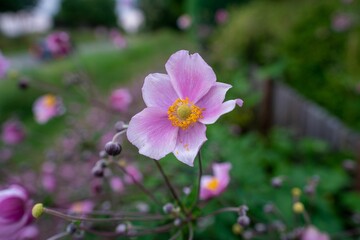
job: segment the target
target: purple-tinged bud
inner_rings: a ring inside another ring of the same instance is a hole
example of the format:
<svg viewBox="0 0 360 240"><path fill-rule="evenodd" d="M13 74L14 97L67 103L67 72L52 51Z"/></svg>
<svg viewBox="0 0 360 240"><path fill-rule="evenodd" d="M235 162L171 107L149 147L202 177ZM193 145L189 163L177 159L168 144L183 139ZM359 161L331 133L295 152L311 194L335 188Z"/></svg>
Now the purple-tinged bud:
<svg viewBox="0 0 360 240"><path fill-rule="evenodd" d="M117 121L119 122L116 122L114 127L115 127L116 132L119 132L125 129L126 128L126 124L122 121Z"/></svg>
<svg viewBox="0 0 360 240"><path fill-rule="evenodd" d="M122 234L127 232L127 224L122 223L117 226L115 231L117 232L115 233L118 233Z"/></svg>
<svg viewBox="0 0 360 240"><path fill-rule="evenodd" d="M266 203L268 204L264 205L263 211L266 213L273 213L275 209L274 205L271 203Z"/></svg>
<svg viewBox="0 0 360 240"><path fill-rule="evenodd" d="M105 146L105 150L107 153L108 154L112 156L115 156L120 154L122 150L122 148L120 144L115 142L108 142Z"/></svg>
<svg viewBox="0 0 360 240"><path fill-rule="evenodd" d="M101 168L104 169L107 167L107 161L105 159L101 159L97 161L96 164L97 165Z"/></svg>
<svg viewBox="0 0 360 240"><path fill-rule="evenodd" d="M254 235L253 231L249 230L248 230L244 232L242 236L243 236L244 239L249 240L247 239L251 239L255 236Z"/></svg>
<svg viewBox="0 0 360 240"><path fill-rule="evenodd" d="M99 157L102 158L107 158L108 157L108 153L107 155L106 151L103 150L99 152Z"/></svg>
<svg viewBox="0 0 360 240"><path fill-rule="evenodd" d="M248 216L244 215L243 216L239 216L237 220L237 224L238 222L241 226L245 227L249 225L250 223L250 218Z"/></svg>
<svg viewBox="0 0 360 240"><path fill-rule="evenodd" d="M255 226L255 231L259 233L264 233L266 230L266 225L262 223L257 223Z"/></svg>
<svg viewBox="0 0 360 240"><path fill-rule="evenodd" d="M29 85L29 80L27 78L23 78L19 80L18 85L19 89L24 90L28 89Z"/></svg>
<svg viewBox="0 0 360 240"><path fill-rule="evenodd" d="M279 188L283 185L283 181L282 177L275 177L271 179L271 185L275 188Z"/></svg>
<svg viewBox="0 0 360 240"><path fill-rule="evenodd" d="M96 164L92 169L92 172L93 176L98 177L100 178L104 176L104 170L100 165Z"/></svg>
<svg viewBox="0 0 360 240"><path fill-rule="evenodd" d="M173 212L174 210L174 205L172 203L168 203L163 206L163 210L165 214L169 214Z"/></svg>
<svg viewBox="0 0 360 240"><path fill-rule="evenodd" d="M352 172L356 170L357 165L355 161L348 159L346 160L344 160L342 164L343 168L347 171Z"/></svg>
<svg viewBox="0 0 360 240"><path fill-rule="evenodd" d="M245 205L243 205L239 207L239 214L240 216L244 216L248 213L246 212L250 209Z"/></svg>
<svg viewBox="0 0 360 240"><path fill-rule="evenodd" d="M180 218L176 218L173 223L175 227L176 226L177 227L181 225L182 224L182 220Z"/></svg>
<svg viewBox="0 0 360 240"><path fill-rule="evenodd" d="M77 230L77 225L76 227L75 223L70 223L66 228L66 232L70 234L70 235L74 234Z"/></svg>
<svg viewBox="0 0 360 240"><path fill-rule="evenodd" d="M309 185L305 186L304 192L308 195L312 196L313 194L314 196L315 190L315 186L313 185Z"/></svg>

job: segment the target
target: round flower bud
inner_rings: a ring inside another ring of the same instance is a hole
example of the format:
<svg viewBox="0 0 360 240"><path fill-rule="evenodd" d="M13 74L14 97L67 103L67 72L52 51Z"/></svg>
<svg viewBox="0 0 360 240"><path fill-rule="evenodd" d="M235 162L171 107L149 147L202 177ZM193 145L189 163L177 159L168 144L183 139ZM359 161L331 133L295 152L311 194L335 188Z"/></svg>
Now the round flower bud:
<svg viewBox="0 0 360 240"><path fill-rule="evenodd" d="M181 225L182 224L182 220L180 218L176 218L173 223L175 227L176 226L177 227Z"/></svg>
<svg viewBox="0 0 360 240"><path fill-rule="evenodd" d="M104 175L104 169L98 164L96 164L92 169L92 174L96 177L103 177Z"/></svg>
<svg viewBox="0 0 360 240"><path fill-rule="evenodd" d="M116 228L116 233L120 233L121 234L126 232L127 230L127 225L123 223L119 224Z"/></svg>
<svg viewBox="0 0 360 240"><path fill-rule="evenodd" d="M66 228L66 232L70 234L74 234L77 230L77 226L73 223L70 223Z"/></svg>
<svg viewBox="0 0 360 240"><path fill-rule="evenodd" d="M297 188L293 188L291 192L292 192L293 197L300 197L301 193L301 189Z"/></svg>
<svg viewBox="0 0 360 240"><path fill-rule="evenodd" d="M275 208L273 204L271 203L266 203L268 204L264 205L263 211L266 213L272 213L273 212Z"/></svg>
<svg viewBox="0 0 360 240"><path fill-rule="evenodd" d="M275 177L271 179L271 185L275 188L280 188L283 184L283 179L280 177Z"/></svg>
<svg viewBox="0 0 360 240"><path fill-rule="evenodd" d="M242 216L246 215L246 214L249 209L246 205L243 205L239 207L239 215Z"/></svg>
<svg viewBox="0 0 360 240"><path fill-rule="evenodd" d="M38 218L42 215L44 211L43 204L41 203L37 203L37 205L36 203L32 209L32 215L34 218Z"/></svg>
<svg viewBox="0 0 360 240"><path fill-rule="evenodd" d="M235 235L239 235L241 234L243 229L241 225L237 223L235 223L232 227L232 231Z"/></svg>
<svg viewBox="0 0 360 240"><path fill-rule="evenodd" d="M163 210L165 214L169 214L173 212L174 210L174 205L170 203L168 203L163 206Z"/></svg>
<svg viewBox="0 0 360 240"><path fill-rule="evenodd" d="M239 216L237 220L237 223L244 227L248 226L250 223L250 218L248 216L244 215L243 216Z"/></svg>
<svg viewBox="0 0 360 240"><path fill-rule="evenodd" d="M115 127L116 132L119 132L125 129L125 123L121 121L117 121L119 122L116 122L114 127Z"/></svg>
<svg viewBox="0 0 360 240"><path fill-rule="evenodd" d="M22 79L18 82L18 86L21 90L25 90L29 87L29 83L28 79L24 78Z"/></svg>
<svg viewBox="0 0 360 240"><path fill-rule="evenodd" d="M122 148L120 144L115 142L109 142L105 145L105 149L106 153L112 156L115 156L120 154L122 150Z"/></svg>
<svg viewBox="0 0 360 240"><path fill-rule="evenodd" d="M100 151L99 153L99 157L102 158L107 158L108 157L108 153L107 155L106 151L102 150L104 151Z"/></svg>
<svg viewBox="0 0 360 240"><path fill-rule="evenodd" d="M304 211L304 206L301 202L297 202L293 204L293 211L298 214L303 213Z"/></svg>

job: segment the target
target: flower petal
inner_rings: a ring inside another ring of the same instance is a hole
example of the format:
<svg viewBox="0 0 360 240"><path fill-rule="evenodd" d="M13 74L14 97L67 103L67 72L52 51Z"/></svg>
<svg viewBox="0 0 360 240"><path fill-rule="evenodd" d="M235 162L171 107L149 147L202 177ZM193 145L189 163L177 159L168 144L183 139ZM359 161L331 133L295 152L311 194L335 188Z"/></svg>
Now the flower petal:
<svg viewBox="0 0 360 240"><path fill-rule="evenodd" d="M170 78L171 83L179 97L183 99L187 97L193 102L197 102L200 98L204 96L216 82L216 77L214 72L210 66L203 60L201 56L197 53L190 55L188 51L182 50L175 53L170 57L165 66Z"/></svg>
<svg viewBox="0 0 360 240"><path fill-rule="evenodd" d="M206 126L200 123L196 123L195 125L191 127L186 130L179 129L179 132L175 149L173 152L177 159L186 164L193 167L193 163L196 156L202 144L207 140L206 135Z"/></svg>
<svg viewBox="0 0 360 240"><path fill-rule="evenodd" d="M202 200L206 200L212 197L213 195L211 191L206 187L208 184L213 178L213 176L205 175L201 177L200 186L200 199Z"/></svg>
<svg viewBox="0 0 360 240"><path fill-rule="evenodd" d="M197 102L196 105L203 109L205 109L202 113L203 118L198 121L204 124L211 124L215 122L220 116L233 110L237 103L241 107L243 103L242 99L230 100L226 102L223 102L225 98L226 93L232 86L224 83L218 82L210 89L208 93Z"/></svg>
<svg viewBox="0 0 360 240"><path fill-rule="evenodd" d="M221 192L226 188L230 181L230 179L229 172L232 167L231 163L215 163L212 168L213 168L214 175L219 181L219 186L218 191Z"/></svg>
<svg viewBox="0 0 360 240"><path fill-rule="evenodd" d="M130 121L129 126L127 132L127 136L130 142L139 148L139 153L154 159L158 160L174 150L177 140L178 128L173 127L170 122L167 118L167 112L159 108L153 107L149 107L151 108L146 108L142 111L134 116Z"/></svg>
<svg viewBox="0 0 360 240"><path fill-rule="evenodd" d="M143 97L145 104L149 107L158 107L168 109L174 102L178 97L171 83L168 74L153 73L155 74L149 74L145 79L144 84L142 89Z"/></svg>

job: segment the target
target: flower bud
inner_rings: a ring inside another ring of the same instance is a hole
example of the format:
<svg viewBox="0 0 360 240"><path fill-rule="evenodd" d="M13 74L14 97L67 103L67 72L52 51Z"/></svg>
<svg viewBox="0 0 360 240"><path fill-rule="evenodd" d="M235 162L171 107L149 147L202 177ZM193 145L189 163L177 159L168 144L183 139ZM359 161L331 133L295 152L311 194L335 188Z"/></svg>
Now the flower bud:
<svg viewBox="0 0 360 240"><path fill-rule="evenodd" d="M165 214L169 214L173 212L174 210L174 205L170 203L168 203L163 206L163 210Z"/></svg>
<svg viewBox="0 0 360 240"><path fill-rule="evenodd" d="M92 169L92 173L95 177L99 177L100 178L104 176L104 170L100 165L96 164Z"/></svg>
<svg viewBox="0 0 360 240"><path fill-rule="evenodd" d="M242 227L246 227L247 226L250 224L250 220L248 216L244 215L243 216L239 216L237 220L237 223L241 225Z"/></svg>
<svg viewBox="0 0 360 240"><path fill-rule="evenodd" d="M181 225L182 224L182 220L180 218L176 218L173 223L175 227L176 226L177 227Z"/></svg>
<svg viewBox="0 0 360 240"><path fill-rule="evenodd" d="M293 188L291 192L292 192L293 197L297 197L296 198L300 197L301 193L301 189L297 188Z"/></svg>
<svg viewBox="0 0 360 240"><path fill-rule="evenodd" d="M241 225L237 223L235 223L232 227L232 232L236 235L240 235L243 229Z"/></svg>
<svg viewBox="0 0 360 240"><path fill-rule="evenodd" d="M295 202L293 205L293 211L298 214L303 213L304 211L304 205L300 202Z"/></svg>
<svg viewBox="0 0 360 240"><path fill-rule="evenodd" d="M18 87L22 90L24 90L28 89L29 85L29 80L26 78L22 78L18 83Z"/></svg>
<svg viewBox="0 0 360 240"><path fill-rule="evenodd" d="M114 127L115 127L116 132L119 132L125 129L125 123L121 121L117 121L119 122L116 122Z"/></svg>
<svg viewBox="0 0 360 240"><path fill-rule="evenodd" d="M42 215L44 211L43 205L42 203L38 203L34 205L32 209L32 215L34 218L38 218Z"/></svg>
<svg viewBox="0 0 360 240"><path fill-rule="evenodd" d="M239 214L240 216L244 216L248 213L246 212L250 209L245 205L243 205L239 207Z"/></svg>
<svg viewBox="0 0 360 240"><path fill-rule="evenodd" d="M120 144L115 142L109 142L105 145L105 149L106 153L112 156L115 156L120 154L122 150L122 148Z"/></svg>
<svg viewBox="0 0 360 240"><path fill-rule="evenodd" d="M66 232L70 234L74 234L77 230L77 225L76 227L75 223L70 223L66 228Z"/></svg>
<svg viewBox="0 0 360 240"><path fill-rule="evenodd" d="M271 185L275 188L280 188L283 184L283 179L280 177L275 177L271 179Z"/></svg>
<svg viewBox="0 0 360 240"><path fill-rule="evenodd" d="M107 158L108 157L108 153L107 155L106 151L102 150L104 151L100 151L99 153L99 157L102 158Z"/></svg>
<svg viewBox="0 0 360 240"><path fill-rule="evenodd" d="M274 206L272 203L268 203L264 206L263 211L266 213L270 213L274 212L275 207Z"/></svg>
<svg viewBox="0 0 360 240"><path fill-rule="evenodd" d="M120 233L121 234L126 232L127 230L127 225L123 223L120 223L116 228L116 233Z"/></svg>

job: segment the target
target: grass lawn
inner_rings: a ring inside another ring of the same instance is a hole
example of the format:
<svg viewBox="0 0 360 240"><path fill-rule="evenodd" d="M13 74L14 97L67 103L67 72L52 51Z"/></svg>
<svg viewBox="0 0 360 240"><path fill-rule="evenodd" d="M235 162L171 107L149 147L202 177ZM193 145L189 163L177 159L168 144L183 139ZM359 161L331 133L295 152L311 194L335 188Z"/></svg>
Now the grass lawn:
<svg viewBox="0 0 360 240"><path fill-rule="evenodd" d="M103 52L97 51L82 52L81 54L75 54L69 58L48 63L43 64L40 68L31 69L21 73L31 79L34 85L45 87L48 83L52 85L61 87L65 90L62 95L66 105L76 102L82 106L82 110L86 111L88 104L85 98L80 96L76 86L64 89L63 78L66 73L82 70L89 76L95 86L106 99L109 91L116 87L123 86L130 83L130 81L135 80L143 81L144 76L152 72L165 71L164 64L170 55L174 52L180 49L186 49L193 50L194 46L187 37L170 32L160 32L155 34L149 35L134 36L129 39L129 47L122 50L111 48ZM18 90L16 81L8 79L0 82L0 123L11 117L16 116L26 125L28 138L11 162L16 163L23 162L26 166L35 162L41 162L43 157L43 152L48 146L52 144L57 135L65 131L65 117L56 118L44 125L40 125L35 122L32 111L32 104L36 98L49 92L29 87L27 91ZM138 98L141 96L134 96Z"/></svg>

